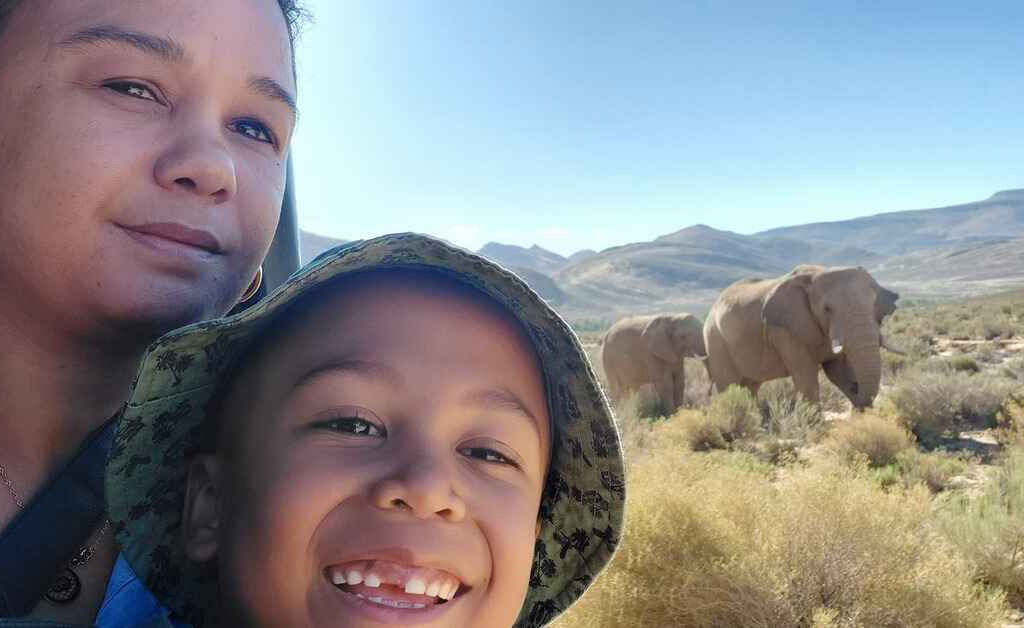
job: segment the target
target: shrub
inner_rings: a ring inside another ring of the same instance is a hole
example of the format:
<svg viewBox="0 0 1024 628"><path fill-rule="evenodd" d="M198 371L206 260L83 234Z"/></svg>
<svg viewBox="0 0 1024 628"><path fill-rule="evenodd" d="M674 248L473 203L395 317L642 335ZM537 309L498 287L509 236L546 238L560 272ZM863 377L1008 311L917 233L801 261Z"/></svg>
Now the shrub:
<svg viewBox="0 0 1024 628"><path fill-rule="evenodd" d="M975 426L991 427L1003 403L1014 390L1014 382L997 376L982 374L972 376L964 373L947 370L920 370L907 374L893 386L888 395L889 401L900 418L922 443L933 444L959 420Z"/></svg>
<svg viewBox="0 0 1024 628"><path fill-rule="evenodd" d="M647 386L618 401L615 406L617 415L628 418L659 418L666 417L670 413L656 393Z"/></svg>
<svg viewBox="0 0 1024 628"><path fill-rule="evenodd" d="M722 433L720 426L707 414L697 411L691 411L678 414L672 419L680 424L680 430L687 447L694 451L705 451L713 449L724 449L728 447L728 443Z"/></svg>
<svg viewBox="0 0 1024 628"><path fill-rule="evenodd" d="M950 360L950 366L954 371L965 372L971 374L978 373L981 369L977 362L973 359L967 356L958 356Z"/></svg>
<svg viewBox="0 0 1024 628"><path fill-rule="evenodd" d="M791 380L787 378L769 382L762 386L758 395L760 408L767 431L771 436L788 441L812 442L820 435L824 423L821 409L818 405L808 402L797 393Z"/></svg>
<svg viewBox="0 0 1024 628"><path fill-rule="evenodd" d="M942 528L971 566L974 577L984 583L1001 587L1018 607L1024 602L1024 502L1024 449L1015 448L1010 450L994 482L990 483L982 495L973 500L965 496L950 502L942 520Z"/></svg>
<svg viewBox="0 0 1024 628"><path fill-rule="evenodd" d="M939 492L948 488L951 479L963 473L968 465L962 458L941 452L923 453L914 448L907 448L897 454L894 463L878 470L876 477L885 486L899 482L906 488L921 483L933 492Z"/></svg>
<svg viewBox="0 0 1024 628"><path fill-rule="evenodd" d="M555 625L561 628L604 626L645 626L757 628L811 626L887 626L987 628L997 624L1005 612L1000 595L987 594L965 574L966 564L931 526L930 498L923 488L885 492L860 468L823 467L797 468L775 483L763 475L715 463L705 455L657 448L631 465L627 525L616 559L583 598ZM672 490L666 490L666 478L672 478ZM670 427L669 423L658 424L657 431Z"/></svg>
<svg viewBox="0 0 1024 628"><path fill-rule="evenodd" d="M720 431L724 439L728 442L732 442L752 437L761 433L761 416L755 399L747 389L733 384L726 391L713 397L706 411L707 417Z"/></svg>
<svg viewBox="0 0 1024 628"><path fill-rule="evenodd" d="M848 461L855 461L859 457L865 457L871 466L878 467L894 464L900 452L913 446L913 439L907 430L891 419L871 413L866 413L835 424L828 437L828 448Z"/></svg>

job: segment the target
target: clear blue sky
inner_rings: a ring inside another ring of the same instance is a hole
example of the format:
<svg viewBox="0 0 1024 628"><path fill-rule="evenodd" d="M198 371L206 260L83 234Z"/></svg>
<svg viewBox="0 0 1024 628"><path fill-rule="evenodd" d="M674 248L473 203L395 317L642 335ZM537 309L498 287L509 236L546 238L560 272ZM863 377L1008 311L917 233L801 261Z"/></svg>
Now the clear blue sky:
<svg viewBox="0 0 1024 628"><path fill-rule="evenodd" d="M563 254L653 238L698 222L744 234L779 226L976 201L998 190L1024 186L1024 2L846 2L514 0L306 0L316 17L299 45L300 123L293 145L301 228L348 239L406 230L430 233L474 249L491 240L528 246L534 243Z"/></svg>

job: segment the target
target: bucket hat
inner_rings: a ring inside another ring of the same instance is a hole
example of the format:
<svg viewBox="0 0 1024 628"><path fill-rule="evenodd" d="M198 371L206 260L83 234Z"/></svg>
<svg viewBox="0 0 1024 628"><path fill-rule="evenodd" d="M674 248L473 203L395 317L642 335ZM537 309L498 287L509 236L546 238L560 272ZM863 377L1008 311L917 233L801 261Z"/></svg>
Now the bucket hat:
<svg viewBox="0 0 1024 628"><path fill-rule="evenodd" d="M199 451L215 397L248 347L295 301L317 287L354 273L389 268L439 272L471 286L498 303L520 322L540 359L552 429L552 456L540 507L540 533L535 546L528 593L515 627L528 628L544 625L578 599L611 557L621 535L625 495L623 463L617 431L606 399L576 335L555 311L517 276L485 258L427 236L405 233L348 243L320 255L255 306L232 316L187 326L163 336L147 349L115 434L106 472L107 509L123 554L145 585L177 616L200 628L219 626L219 599L214 565L188 561L181 547L181 517L189 458Z"/></svg>

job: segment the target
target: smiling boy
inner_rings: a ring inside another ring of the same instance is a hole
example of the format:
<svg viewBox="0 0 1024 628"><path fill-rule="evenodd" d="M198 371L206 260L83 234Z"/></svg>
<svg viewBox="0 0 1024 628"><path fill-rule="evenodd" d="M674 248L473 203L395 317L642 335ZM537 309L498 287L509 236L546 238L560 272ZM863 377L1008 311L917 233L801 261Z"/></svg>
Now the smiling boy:
<svg viewBox="0 0 1024 628"><path fill-rule="evenodd" d="M125 554L142 579L175 614L197 626L540 626L577 599L610 558L620 534L623 500L622 462L611 413L575 336L549 307L517 278L484 259L426 237L404 234L357 243L323 256L250 312L170 333L149 350L115 440L107 478L109 508Z"/></svg>

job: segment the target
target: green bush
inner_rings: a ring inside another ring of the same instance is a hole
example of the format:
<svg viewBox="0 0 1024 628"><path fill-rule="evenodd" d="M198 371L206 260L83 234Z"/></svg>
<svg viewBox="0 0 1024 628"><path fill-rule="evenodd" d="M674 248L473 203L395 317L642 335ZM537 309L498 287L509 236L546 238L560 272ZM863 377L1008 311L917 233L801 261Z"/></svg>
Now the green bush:
<svg viewBox="0 0 1024 628"><path fill-rule="evenodd" d="M790 378L770 381L760 388L758 398L763 421L769 435L785 441L814 442L823 431L824 425L821 407L802 398L796 390Z"/></svg>
<svg viewBox="0 0 1024 628"><path fill-rule="evenodd" d="M975 360L967 356L958 356L950 360L950 366L955 371L972 374L980 372L980 367Z"/></svg>
<svg viewBox="0 0 1024 628"><path fill-rule="evenodd" d="M901 451L897 454L893 463L876 470L876 478L884 487L899 483L907 488L920 483L933 492L939 492L947 489L951 480L964 472L967 468L967 464L962 458L942 452L924 453L912 447Z"/></svg>
<svg viewBox="0 0 1024 628"><path fill-rule="evenodd" d="M706 414L711 423L718 428L726 442L733 442L757 436L762 432L760 411L754 398L747 389L733 384L726 391L713 397L706 410Z"/></svg>
<svg viewBox="0 0 1024 628"><path fill-rule="evenodd" d="M964 495L950 502L941 520L942 528L950 540L966 558L976 579L984 583L997 586L1006 591L1013 603L1019 607L1024 601L1024 449L1014 448L1009 451L994 481L989 484L981 496L973 500Z"/></svg>

